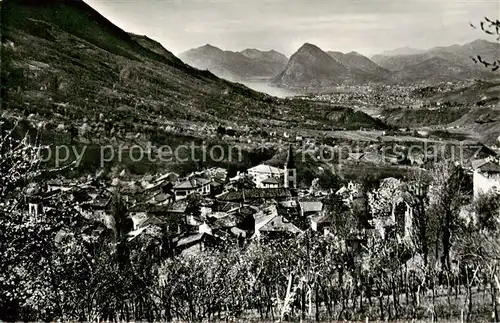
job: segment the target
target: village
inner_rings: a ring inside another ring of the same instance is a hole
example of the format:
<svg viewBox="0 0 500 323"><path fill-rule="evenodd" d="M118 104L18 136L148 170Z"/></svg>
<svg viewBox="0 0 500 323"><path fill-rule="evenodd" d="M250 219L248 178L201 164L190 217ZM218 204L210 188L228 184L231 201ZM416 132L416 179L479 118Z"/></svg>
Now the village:
<svg viewBox="0 0 500 323"><path fill-rule="evenodd" d="M47 181L40 187L31 187L26 196L27 210L35 219L42 213L50 211L50 196L65 196L84 218L102 223L101 227L94 227L86 233L90 236L101 234L104 229L116 230L115 216L110 213L118 195L119 202L123 203L127 240L131 241L141 236L154 235L163 231L164 235L158 242L158 252L161 257L198 253L212 247L217 248L229 244L245 245L252 241L289 238L308 232L324 236L333 235L335 222L334 210L324 202L333 197L340 201L347 213L359 208L368 213L365 206L369 197L363 190L361 182L348 181L336 190L319 188L314 181L310 188L299 188L293 148L290 144L285 163L280 167L262 164L247 169L229 179L227 169L216 167L194 172L184 177L172 172L163 174L142 176L140 180L131 180L125 170L112 179L105 179L102 171L87 181L82 180L52 179ZM390 234L397 236L399 241L412 239L414 206L411 194L405 193L394 199L391 212L383 217L368 216L368 222L350 229L349 238L342 242L345 248L365 242L373 233L382 238ZM467 171L473 182L473 194L471 202L487 193L500 194L500 167L498 159L489 157L472 161ZM399 179L388 177L380 181L379 192L384 189L393 190L403 184Z"/></svg>
<svg viewBox="0 0 500 323"><path fill-rule="evenodd" d="M500 25L496 1L376 1L110 1L88 0L0 0L2 27L0 87L0 322L284 322L500 322Z"/></svg>
<svg viewBox="0 0 500 323"><path fill-rule="evenodd" d="M427 86L419 83L403 85L399 84L383 85L357 85L345 86L334 89L330 93L314 94L306 95L302 97L305 100L310 100L327 102L334 105L348 105L358 109L365 109L393 108L402 107L410 109L431 108L436 108L444 104L450 106L458 105L454 102L443 102L437 103L430 100L431 97L441 93L445 93L466 87L470 82L459 81L461 82L443 82L431 86Z"/></svg>

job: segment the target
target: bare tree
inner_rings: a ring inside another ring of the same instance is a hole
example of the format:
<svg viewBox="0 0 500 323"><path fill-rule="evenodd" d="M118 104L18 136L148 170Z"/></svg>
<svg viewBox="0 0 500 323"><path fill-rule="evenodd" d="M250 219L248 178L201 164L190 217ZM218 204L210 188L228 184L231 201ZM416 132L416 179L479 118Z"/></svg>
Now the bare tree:
<svg viewBox="0 0 500 323"><path fill-rule="evenodd" d="M496 19L497 20L489 19L488 17L484 17L484 20L481 20L479 25L482 32L492 36L496 36L496 41L500 41L500 20ZM497 71L500 67L500 58L492 61L486 60L479 54L474 57L471 57L473 61L477 64L483 64L487 68L491 68L492 71ZM469 23L472 28L477 29L478 27L471 23Z"/></svg>

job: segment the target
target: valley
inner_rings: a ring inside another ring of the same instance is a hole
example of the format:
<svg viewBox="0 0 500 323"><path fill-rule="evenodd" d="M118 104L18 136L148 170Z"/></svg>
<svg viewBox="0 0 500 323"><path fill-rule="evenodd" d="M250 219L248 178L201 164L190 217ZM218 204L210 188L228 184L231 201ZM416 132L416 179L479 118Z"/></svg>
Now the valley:
<svg viewBox="0 0 500 323"><path fill-rule="evenodd" d="M44 321L291 322L456 320L474 322L498 321L500 306L500 224L500 104L499 43L479 39L465 44L422 49L400 48L369 57L357 51L335 49L343 41L349 45L348 28L345 37L333 37L328 49L289 35L295 50L289 57L273 49L255 49L251 42L264 44L289 26L261 20L270 8L294 17L293 6L302 5L302 10L329 5L324 2L257 3L155 1L151 2L102 2L92 6L81 0L1 0L0 134L0 321ZM208 44L173 54L169 42L119 28L115 21L133 21L137 29L139 15L147 20L148 30L177 39L179 48L194 43L176 35L188 31L198 41L205 32L224 44L223 37L234 38L242 50L229 50ZM299 15L291 31L304 30L315 41L316 27L339 23L330 16L306 19ZM248 28L236 13L251 16L252 7L261 22ZM364 13L356 16L361 24L382 21ZM202 12L192 24L182 23L197 7ZM94 8L109 6L115 8L109 18ZM500 22L487 20L499 33ZM179 17L158 8L165 5Z"/></svg>

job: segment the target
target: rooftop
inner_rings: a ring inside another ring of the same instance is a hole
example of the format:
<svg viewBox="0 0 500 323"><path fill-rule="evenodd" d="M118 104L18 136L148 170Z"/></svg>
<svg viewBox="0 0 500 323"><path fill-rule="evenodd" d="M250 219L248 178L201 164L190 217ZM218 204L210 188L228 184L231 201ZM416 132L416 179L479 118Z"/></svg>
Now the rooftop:
<svg viewBox="0 0 500 323"><path fill-rule="evenodd" d="M477 168L482 172L495 173L500 173L500 165L497 164L491 161L488 162Z"/></svg>
<svg viewBox="0 0 500 323"><path fill-rule="evenodd" d="M195 177L191 177L186 180L181 182L174 186L174 189L195 189L207 185L211 183L211 180L203 178Z"/></svg>
<svg viewBox="0 0 500 323"><path fill-rule="evenodd" d="M270 185L277 184L281 184L282 182L274 177L270 177L262 181L262 184L272 184Z"/></svg>
<svg viewBox="0 0 500 323"><path fill-rule="evenodd" d="M285 232L298 233L302 232L300 229L283 216L270 216L266 217L265 221L261 227L260 227L259 231L264 232Z"/></svg>
<svg viewBox="0 0 500 323"><path fill-rule="evenodd" d="M240 201L256 199L282 199L292 197L291 191L286 188L263 188L261 189L244 189L239 191L229 192L222 195L217 198L221 201Z"/></svg>
<svg viewBox="0 0 500 323"><path fill-rule="evenodd" d="M482 172L495 173L500 173L500 165L490 160L486 159L481 159L483 160L476 160L472 161L472 167L476 170L478 170Z"/></svg>
<svg viewBox="0 0 500 323"><path fill-rule="evenodd" d="M269 174L277 174L275 175L283 174L284 172L284 170L273 166L261 164L261 165L256 166L249 169L248 168L248 172L260 173Z"/></svg>
<svg viewBox="0 0 500 323"><path fill-rule="evenodd" d="M299 204L304 213L313 212L318 212L322 211L323 207L323 203L319 201L306 201L302 202L299 202Z"/></svg>
<svg viewBox="0 0 500 323"><path fill-rule="evenodd" d="M178 247L201 241L205 235L205 233L196 233L198 234L191 235L180 239L177 243L177 247Z"/></svg>

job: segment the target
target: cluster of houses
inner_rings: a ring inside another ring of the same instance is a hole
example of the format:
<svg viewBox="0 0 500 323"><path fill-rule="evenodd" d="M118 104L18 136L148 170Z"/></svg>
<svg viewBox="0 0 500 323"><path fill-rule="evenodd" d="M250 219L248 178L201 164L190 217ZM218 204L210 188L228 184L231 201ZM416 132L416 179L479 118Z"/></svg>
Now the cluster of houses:
<svg viewBox="0 0 500 323"><path fill-rule="evenodd" d="M129 241L159 231L169 233L168 248L172 253L188 253L203 250L207 245L229 241L244 243L250 239L269 239L299 234L309 229L320 234L329 235L332 219L322 200L324 195L297 188L297 170L291 145L283 168L262 164L248 169L246 173L230 178L224 168L212 168L181 178L175 173L143 177L139 180L130 180L124 171L110 181L101 179L101 174L78 183L69 183L62 179L50 180L40 187L34 188L27 195L26 208L35 217L42 212L51 212L47 202L61 192L67 195L75 209L88 219L97 219L102 223L101 227L92 227L89 234L96 234L108 229L116 231L116 221L112 215L112 199L118 195L126 206L126 218L129 224L126 233ZM390 216L370 223L372 229L378 230L383 237L396 226L402 228L400 236L404 238L410 234L413 214L411 197L403 195L394 205ZM500 165L494 158L473 161L474 197L491 190L500 193ZM356 204L365 205L364 197L358 184L350 182L338 191L325 194L338 194L345 205L351 208ZM236 184L243 179L253 182L252 187L242 188ZM391 187L395 179L390 178L383 181L381 187ZM355 240L359 239L359 231L354 230Z"/></svg>
<svg viewBox="0 0 500 323"><path fill-rule="evenodd" d="M120 201L126 205L125 209L128 226L126 234L129 241L159 231L169 234L168 246L173 253L190 252L204 249L207 244L229 241L241 243L249 239L293 235L311 228L324 234L325 222L323 203L314 197L308 196L297 189L297 171L291 146L285 163L282 168L267 165L258 165L247 170L247 174L229 178L226 170L221 168L213 168L191 174L183 179L174 173L169 173L157 176L145 176L138 180L131 180L124 171L111 179L105 179L102 173L77 183L62 179L55 179L47 181L42 185L34 187L26 194L26 208L34 218L51 211L51 197L59 199L61 193L73 208L87 219L103 224L99 227L91 226L89 234L100 234L104 230L118 231L113 208L114 199L119 196ZM245 176L254 183L251 188L238 188L237 182Z"/></svg>

